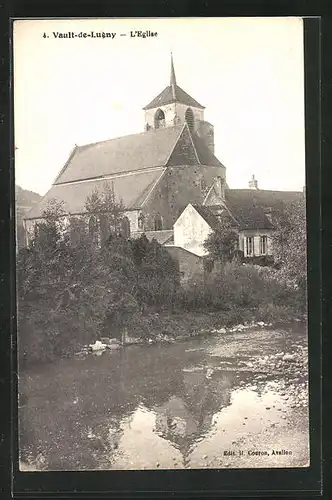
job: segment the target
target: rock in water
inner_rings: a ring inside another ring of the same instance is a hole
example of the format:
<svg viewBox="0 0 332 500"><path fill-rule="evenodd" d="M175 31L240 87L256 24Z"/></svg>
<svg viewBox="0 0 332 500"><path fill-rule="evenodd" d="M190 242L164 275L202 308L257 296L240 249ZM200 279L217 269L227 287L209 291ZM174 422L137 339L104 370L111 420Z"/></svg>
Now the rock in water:
<svg viewBox="0 0 332 500"><path fill-rule="evenodd" d="M93 352L102 350L106 349L106 344L104 344L100 341L98 340L93 344L88 345Z"/></svg>
<svg viewBox="0 0 332 500"><path fill-rule="evenodd" d="M120 344L111 343L110 345L109 343L108 347L107 345L108 349L113 350L120 349L121 345L120 347Z"/></svg>

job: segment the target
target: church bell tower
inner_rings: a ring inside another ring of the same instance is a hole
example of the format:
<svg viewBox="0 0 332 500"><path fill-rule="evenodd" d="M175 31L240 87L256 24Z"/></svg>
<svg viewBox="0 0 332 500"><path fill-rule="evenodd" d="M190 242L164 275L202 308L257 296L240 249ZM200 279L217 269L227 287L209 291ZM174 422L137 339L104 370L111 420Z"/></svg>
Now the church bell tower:
<svg viewBox="0 0 332 500"><path fill-rule="evenodd" d="M214 127L209 123L204 120L204 107L177 85L173 57L171 53L170 84L146 106L143 108L145 113L145 130L150 131L162 128L186 124L192 134L196 134L202 138L213 154L214 152Z"/></svg>

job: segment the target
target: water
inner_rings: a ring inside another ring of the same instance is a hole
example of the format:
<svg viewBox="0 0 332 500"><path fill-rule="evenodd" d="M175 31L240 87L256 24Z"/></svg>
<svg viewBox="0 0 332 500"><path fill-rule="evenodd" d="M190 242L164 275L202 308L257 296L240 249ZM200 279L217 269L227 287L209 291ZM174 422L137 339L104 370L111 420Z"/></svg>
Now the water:
<svg viewBox="0 0 332 500"><path fill-rule="evenodd" d="M42 365L20 374L20 445L22 470L152 469L161 468L181 468L276 467L308 465L308 421L305 358L306 337L298 326L290 330L255 330L238 333L192 339L171 345L131 346L124 349L104 352L99 356L92 354ZM297 356L296 360L283 361L284 354ZM273 450L282 452L274 455Z"/></svg>

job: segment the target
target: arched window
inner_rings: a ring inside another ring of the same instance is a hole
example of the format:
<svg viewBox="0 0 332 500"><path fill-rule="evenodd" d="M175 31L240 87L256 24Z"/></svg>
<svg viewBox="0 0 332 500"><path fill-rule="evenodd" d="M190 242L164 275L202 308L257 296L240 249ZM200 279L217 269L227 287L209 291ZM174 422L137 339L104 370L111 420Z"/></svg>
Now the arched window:
<svg viewBox="0 0 332 500"><path fill-rule="evenodd" d="M75 217L71 217L70 220L70 231L71 241L73 245L78 245L82 236L82 235L86 234L86 224L83 218Z"/></svg>
<svg viewBox="0 0 332 500"><path fill-rule="evenodd" d="M190 130L191 131L195 130L194 129L194 116L193 112L191 108L189 108L186 110L185 117L186 123L187 123Z"/></svg>
<svg viewBox="0 0 332 500"><path fill-rule="evenodd" d="M108 219L106 215L101 215L99 216L100 230L101 242L104 244L110 235L110 231Z"/></svg>
<svg viewBox="0 0 332 500"><path fill-rule="evenodd" d="M165 126L165 115L163 111L160 108L156 111L154 119L155 127L156 129Z"/></svg>
<svg viewBox="0 0 332 500"><path fill-rule="evenodd" d="M162 218L159 213L155 216L154 223L154 229L155 231L159 231L162 230L163 226Z"/></svg>
<svg viewBox="0 0 332 500"><path fill-rule="evenodd" d="M123 217L121 221L121 236L125 238L130 238L130 222L128 218L127 217Z"/></svg>
<svg viewBox="0 0 332 500"><path fill-rule="evenodd" d="M98 221L96 217L92 215L89 220L88 228L90 237L93 242L99 245L100 241L100 239Z"/></svg>

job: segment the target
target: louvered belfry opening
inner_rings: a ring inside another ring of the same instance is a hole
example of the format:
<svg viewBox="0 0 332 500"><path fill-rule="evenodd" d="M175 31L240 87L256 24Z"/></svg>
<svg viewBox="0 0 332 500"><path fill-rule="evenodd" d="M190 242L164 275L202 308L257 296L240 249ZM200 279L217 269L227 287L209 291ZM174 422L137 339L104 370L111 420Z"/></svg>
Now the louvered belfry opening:
<svg viewBox="0 0 332 500"><path fill-rule="evenodd" d="M190 130L191 131L195 130L194 129L194 116L193 112L191 108L189 108L186 110L185 117L186 123L187 123Z"/></svg>
<svg viewBox="0 0 332 500"><path fill-rule="evenodd" d="M156 129L165 126L165 115L163 111L164 110L158 109L155 114L154 120L155 126Z"/></svg>

